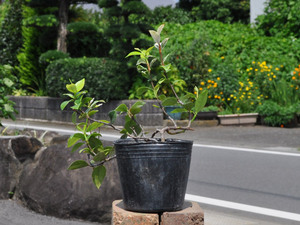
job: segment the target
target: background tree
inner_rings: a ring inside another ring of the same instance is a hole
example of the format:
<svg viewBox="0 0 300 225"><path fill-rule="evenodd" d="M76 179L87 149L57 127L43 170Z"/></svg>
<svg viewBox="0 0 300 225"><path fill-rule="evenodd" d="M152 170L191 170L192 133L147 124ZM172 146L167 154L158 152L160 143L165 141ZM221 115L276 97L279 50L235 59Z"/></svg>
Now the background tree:
<svg viewBox="0 0 300 225"><path fill-rule="evenodd" d="M249 23L250 11L250 0L180 0L177 6L191 12L193 16L195 21L206 20L218 20L225 23L241 22L247 24Z"/></svg>
<svg viewBox="0 0 300 225"><path fill-rule="evenodd" d="M97 0L51 0L53 1L45 0L32 0L29 2L29 6L34 8L49 7L58 7L58 22L57 43L57 50L61 51L65 53L67 52L67 41L66 43L67 37L67 29L68 19L69 9L71 4L84 3L97 3Z"/></svg>
<svg viewBox="0 0 300 225"><path fill-rule="evenodd" d="M13 66L17 65L18 63L16 56L18 53L22 45L22 18L23 20L22 13L22 8L23 0L11 0L6 3L7 10L3 18L4 18L1 24L0 35L0 64L9 64Z"/></svg>
<svg viewBox="0 0 300 225"><path fill-rule="evenodd" d="M105 25L104 29L105 29L104 33L110 40L112 45L111 54L115 57L119 58L124 61L124 57L135 47L132 46L139 47L144 46L145 40L140 37L143 32L148 35L148 31L151 27L147 24L143 22L145 17L151 13L150 9L140 0L121 0L120 4L117 0L99 0L99 7L103 9L103 21Z"/></svg>
<svg viewBox="0 0 300 225"><path fill-rule="evenodd" d="M299 30L300 24L300 1L288 0L272 0L268 1L264 11L263 15L258 16L257 21L257 29L263 33L264 35L271 36L285 37L292 36L296 38L300 38L300 28Z"/></svg>

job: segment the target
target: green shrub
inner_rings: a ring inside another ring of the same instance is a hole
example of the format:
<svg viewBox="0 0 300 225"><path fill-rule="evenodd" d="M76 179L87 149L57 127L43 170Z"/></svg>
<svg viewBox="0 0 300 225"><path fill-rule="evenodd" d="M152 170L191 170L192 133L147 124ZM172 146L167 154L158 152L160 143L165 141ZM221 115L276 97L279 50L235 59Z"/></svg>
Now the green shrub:
<svg viewBox="0 0 300 225"><path fill-rule="evenodd" d="M46 66L50 64L52 62L59 59L68 58L70 57L68 53L64 53L60 51L54 50L50 50L40 55L39 59L39 63L40 63Z"/></svg>
<svg viewBox="0 0 300 225"><path fill-rule="evenodd" d="M109 42L105 40L103 36L100 32L95 24L88 22L76 22L68 24L68 29L69 32L67 38L68 51L71 57L84 57L82 56L91 57L102 57L107 56L110 48Z"/></svg>
<svg viewBox="0 0 300 225"><path fill-rule="evenodd" d="M292 105L288 106L281 106L275 102L270 100L269 100L267 101L266 101L261 105L257 108L257 112L263 117L263 121L266 125L275 126L285 126L292 121L295 117L300 111L300 107L299 103L297 104Z"/></svg>
<svg viewBox="0 0 300 225"><path fill-rule="evenodd" d="M285 37L292 36L298 38L300 37L300 28L299 30L300 22L300 13L299 15L300 7L300 1L288 0L269 0L263 14L263 15L258 16L257 21L257 27L263 34L271 36L276 36Z"/></svg>
<svg viewBox="0 0 300 225"><path fill-rule="evenodd" d="M12 67L8 65L0 65L0 126L2 126L1 122L1 118L8 118L15 119L14 114L15 113L16 113L15 109L13 108L15 103L11 101L8 99L8 95L10 95L14 89L14 82L16 81L16 77L13 76L11 72L12 71Z"/></svg>
<svg viewBox="0 0 300 225"><path fill-rule="evenodd" d="M129 83L128 78L126 75L126 71L120 62L105 58L66 58L64 59L60 59L53 62L46 68L46 81L49 95L53 97L62 97L65 90L66 84L68 84L70 80L74 82L84 77L86 78L86 86L90 96L100 99L108 100L115 99L123 99L127 98Z"/></svg>

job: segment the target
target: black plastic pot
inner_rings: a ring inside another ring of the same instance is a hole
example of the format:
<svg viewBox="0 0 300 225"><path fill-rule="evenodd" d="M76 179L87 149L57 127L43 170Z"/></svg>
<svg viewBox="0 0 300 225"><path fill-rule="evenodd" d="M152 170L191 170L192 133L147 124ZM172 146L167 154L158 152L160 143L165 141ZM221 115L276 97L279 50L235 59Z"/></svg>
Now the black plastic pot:
<svg viewBox="0 0 300 225"><path fill-rule="evenodd" d="M161 142L127 139L120 139L115 142L115 147L119 172L123 195L123 202L126 210L141 212L155 212L174 211L181 210L183 206L189 172L191 157L191 153L193 142L189 141L173 139L167 139L166 142Z"/></svg>

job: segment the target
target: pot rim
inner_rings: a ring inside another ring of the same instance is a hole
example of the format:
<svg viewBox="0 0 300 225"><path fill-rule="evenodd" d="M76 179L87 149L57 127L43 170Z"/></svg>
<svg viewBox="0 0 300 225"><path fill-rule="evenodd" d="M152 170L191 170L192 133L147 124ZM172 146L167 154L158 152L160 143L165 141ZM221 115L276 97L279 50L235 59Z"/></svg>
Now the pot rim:
<svg viewBox="0 0 300 225"><path fill-rule="evenodd" d="M128 138L124 139L118 139L112 143L115 145L132 145L151 144L158 144L162 145L177 144L193 144L193 141L191 140L176 139L172 138L167 138L163 143L160 138L153 138L149 139L139 138Z"/></svg>

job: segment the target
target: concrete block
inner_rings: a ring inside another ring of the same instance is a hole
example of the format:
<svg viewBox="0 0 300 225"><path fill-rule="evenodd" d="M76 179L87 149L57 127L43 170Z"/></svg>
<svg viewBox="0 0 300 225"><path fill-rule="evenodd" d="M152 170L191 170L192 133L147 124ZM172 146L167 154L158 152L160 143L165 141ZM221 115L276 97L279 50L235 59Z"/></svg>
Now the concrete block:
<svg viewBox="0 0 300 225"><path fill-rule="evenodd" d="M183 210L174 212L164 212L161 216L161 225L204 225L204 215L203 211L197 202L187 202L185 203L190 205L186 206Z"/></svg>
<svg viewBox="0 0 300 225"><path fill-rule="evenodd" d="M112 225L159 225L159 215L154 213L139 213L135 212L127 211L123 208L121 200L117 200L113 202L112 207L112 214L113 212L112 221Z"/></svg>

